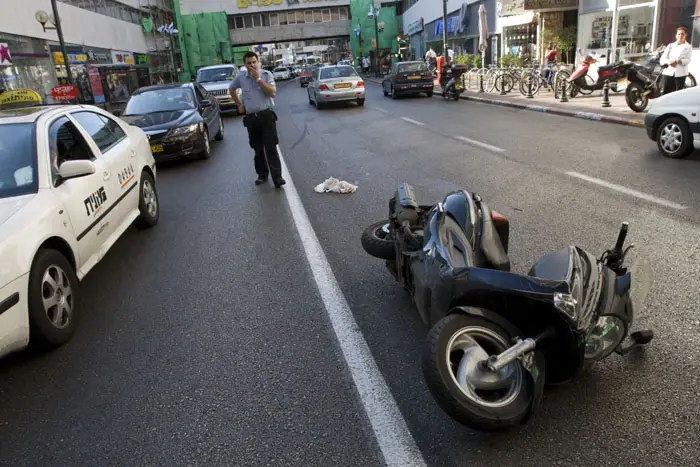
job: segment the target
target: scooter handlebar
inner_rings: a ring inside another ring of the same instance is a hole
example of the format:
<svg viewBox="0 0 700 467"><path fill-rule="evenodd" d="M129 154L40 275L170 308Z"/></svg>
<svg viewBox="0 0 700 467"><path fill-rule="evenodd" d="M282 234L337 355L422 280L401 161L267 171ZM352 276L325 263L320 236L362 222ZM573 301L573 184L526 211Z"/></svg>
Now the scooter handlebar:
<svg viewBox="0 0 700 467"><path fill-rule="evenodd" d="M615 247L616 250L622 250L627 234L629 227L629 223L625 221L626 222L623 222L618 235Z"/></svg>

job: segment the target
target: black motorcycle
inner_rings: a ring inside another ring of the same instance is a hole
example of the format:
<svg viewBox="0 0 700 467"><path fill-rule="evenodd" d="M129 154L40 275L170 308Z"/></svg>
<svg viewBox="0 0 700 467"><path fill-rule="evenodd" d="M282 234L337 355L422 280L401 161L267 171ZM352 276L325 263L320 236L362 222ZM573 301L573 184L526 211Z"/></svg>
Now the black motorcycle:
<svg viewBox="0 0 700 467"><path fill-rule="evenodd" d="M625 266L625 257L634 244L623 249L629 224L623 223L615 246L598 258L574 245L543 256L526 275L513 273L508 255L509 222L506 217L490 209L477 194L462 190L451 192L442 201L432 205L419 205L410 185L402 182L389 202L389 219L371 225L363 232L361 241L366 253L385 260L390 273L410 292L422 320L431 327L424 349L422 366L425 380L436 402L450 417L467 426L484 431L502 430L526 421L540 401L545 383L561 383L569 380L591 364L615 352L624 356L636 346L649 343L653 337L652 330L631 332L635 305L642 304L651 283L651 272L648 262L639 259L629 272Z"/></svg>
<svg viewBox="0 0 700 467"><path fill-rule="evenodd" d="M452 99L456 101L459 100L459 96L465 91L465 89L462 77L468 71L468 67L464 65L457 65L453 63L444 67L441 74L439 83L442 91L442 97L447 100Z"/></svg>
<svg viewBox="0 0 700 467"><path fill-rule="evenodd" d="M633 111L642 112L648 107L649 99L654 99L660 97L664 93L662 77L662 72L669 65L660 65L660 59L665 50L665 46L661 46L644 64L635 64L632 68L628 69L627 76L628 83L625 93L626 103ZM693 75L689 72L685 85L687 87L693 87L697 84Z"/></svg>

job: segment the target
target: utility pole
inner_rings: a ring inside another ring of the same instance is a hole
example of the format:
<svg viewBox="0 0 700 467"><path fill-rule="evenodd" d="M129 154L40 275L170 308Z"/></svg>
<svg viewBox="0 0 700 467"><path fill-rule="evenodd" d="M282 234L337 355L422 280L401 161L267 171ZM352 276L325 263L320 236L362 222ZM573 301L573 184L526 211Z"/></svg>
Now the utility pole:
<svg viewBox="0 0 700 467"><path fill-rule="evenodd" d="M443 58L444 56L447 60L447 1L449 0L443 0Z"/></svg>
<svg viewBox="0 0 700 467"><path fill-rule="evenodd" d="M68 55L66 51L63 33L60 19L58 9L56 4L56 0L51 0L52 9L56 24L55 24L62 54L63 55L64 63L66 69L68 84L73 85L73 80Z"/></svg>
<svg viewBox="0 0 700 467"><path fill-rule="evenodd" d="M381 68L380 64L379 47L378 20L379 8L374 7L374 0L373 3L373 12L375 27L375 37L376 43L375 52L376 58L375 56L376 64L376 76L380 78L380 68Z"/></svg>

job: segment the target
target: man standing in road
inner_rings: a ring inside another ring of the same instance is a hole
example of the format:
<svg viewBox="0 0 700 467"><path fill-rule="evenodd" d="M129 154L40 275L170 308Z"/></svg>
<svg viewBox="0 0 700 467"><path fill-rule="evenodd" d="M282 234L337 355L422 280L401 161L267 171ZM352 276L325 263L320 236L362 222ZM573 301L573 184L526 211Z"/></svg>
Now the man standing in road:
<svg viewBox="0 0 700 467"><path fill-rule="evenodd" d="M261 69L257 54L253 52L247 52L244 56L245 69L241 70L230 84L229 91L232 98L237 104L239 113L244 115L244 124L248 131L250 147L255 151L254 163L258 177L255 181L256 186L266 182L270 173L274 184L278 189L287 182L282 177L281 163L277 149L278 139L276 124L277 116L273 109L276 92L276 85L272 73L264 69ZM243 102L239 101L236 92L239 87L242 91Z"/></svg>

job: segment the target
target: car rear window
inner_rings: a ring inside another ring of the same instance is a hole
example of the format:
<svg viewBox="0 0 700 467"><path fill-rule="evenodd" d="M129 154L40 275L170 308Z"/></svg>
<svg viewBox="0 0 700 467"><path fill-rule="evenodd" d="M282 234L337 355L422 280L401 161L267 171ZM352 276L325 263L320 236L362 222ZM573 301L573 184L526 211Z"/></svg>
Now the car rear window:
<svg viewBox="0 0 700 467"><path fill-rule="evenodd" d="M356 72L352 67L348 66L337 66L339 67L327 68L321 69L320 79L346 78L356 76Z"/></svg>
<svg viewBox="0 0 700 467"><path fill-rule="evenodd" d="M420 62L420 63L399 64L397 72L400 73L425 73L429 71L428 66L424 63Z"/></svg>

